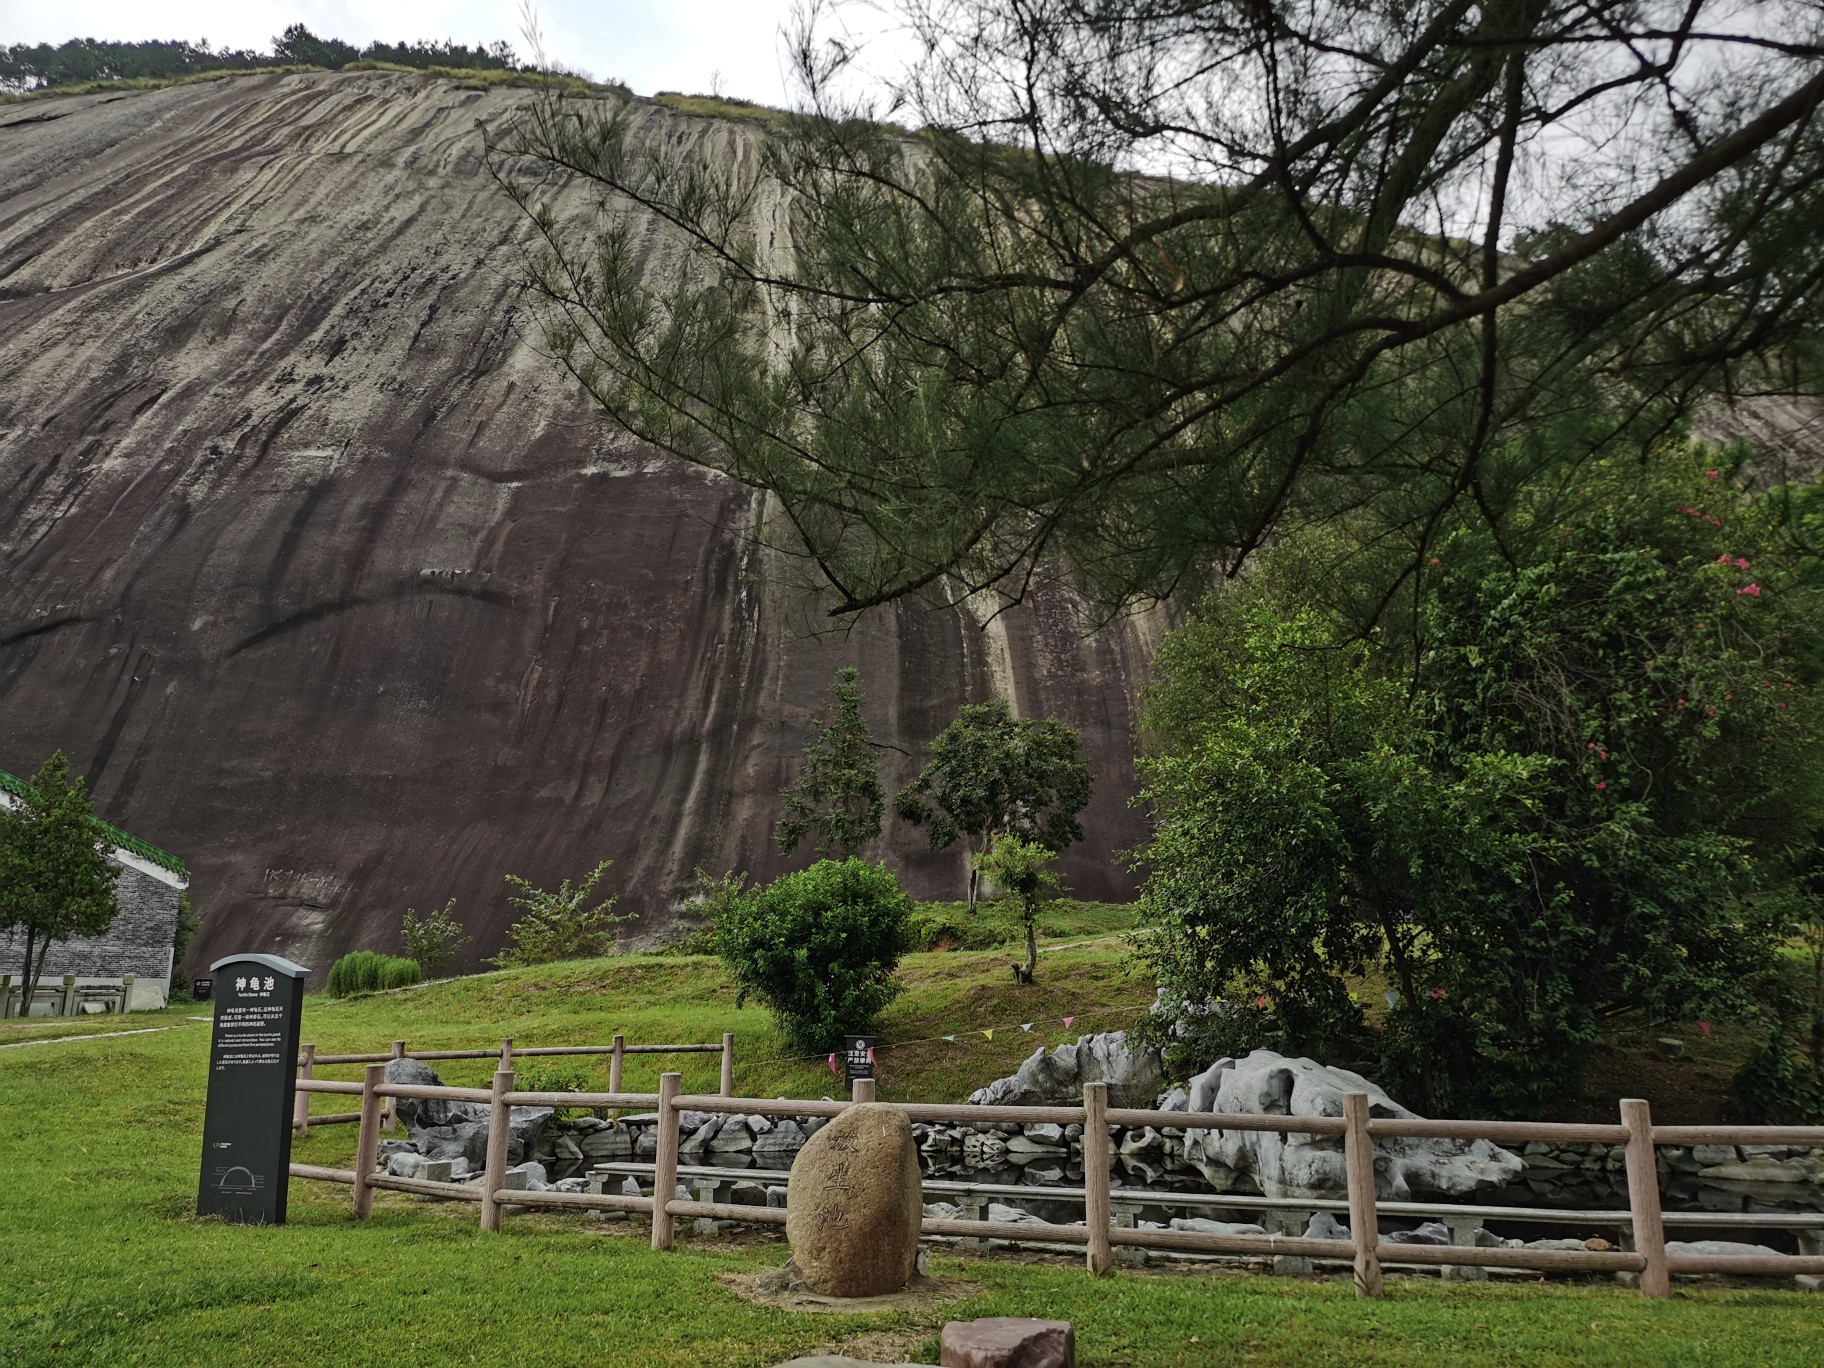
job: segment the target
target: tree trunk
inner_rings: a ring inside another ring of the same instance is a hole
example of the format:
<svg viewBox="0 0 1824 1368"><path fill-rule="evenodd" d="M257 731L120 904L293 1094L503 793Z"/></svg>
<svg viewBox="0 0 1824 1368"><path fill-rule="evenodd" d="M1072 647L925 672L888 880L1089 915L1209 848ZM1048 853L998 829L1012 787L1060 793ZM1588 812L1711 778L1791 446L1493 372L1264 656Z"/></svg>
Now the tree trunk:
<svg viewBox="0 0 1824 1368"><path fill-rule="evenodd" d="M33 927L28 929L25 990L23 1014L29 1015L30 1007L43 971L43 962L52 941L48 934L39 942L35 964L32 955L33 941L37 939L37 929Z"/></svg>
<svg viewBox="0 0 1824 1368"><path fill-rule="evenodd" d="M967 894L968 910L972 915L976 912L978 900L978 890L980 874L971 857L969 867L968 890Z"/></svg>
<svg viewBox="0 0 1824 1368"><path fill-rule="evenodd" d="M1404 1005L1409 1012L1416 1013L1420 1010L1416 995L1416 986L1403 943L1398 933L1398 928L1384 905L1377 905L1377 913L1387 939L1389 954L1402 989ZM1426 1116L1435 1116L1436 1095L1435 1081L1430 1063L1427 1059L1419 1069L1420 1103Z"/></svg>
<svg viewBox="0 0 1824 1368"><path fill-rule="evenodd" d="M26 929L26 938L24 960L21 975L22 1002L20 1012L21 1016L28 1016L30 1012L32 990L35 985L32 973L34 948L36 939L36 926L28 925Z"/></svg>
<svg viewBox="0 0 1824 1368"><path fill-rule="evenodd" d="M1035 982L1036 968L1036 917L1033 909L1028 909L1025 919L1026 955L1024 967L1020 977L1022 982L1029 985Z"/></svg>
<svg viewBox="0 0 1824 1368"><path fill-rule="evenodd" d="M53 937L47 932L41 939L39 945L36 966L33 975L33 986L35 991L41 982L44 972L44 961L48 956L48 951L55 942Z"/></svg>

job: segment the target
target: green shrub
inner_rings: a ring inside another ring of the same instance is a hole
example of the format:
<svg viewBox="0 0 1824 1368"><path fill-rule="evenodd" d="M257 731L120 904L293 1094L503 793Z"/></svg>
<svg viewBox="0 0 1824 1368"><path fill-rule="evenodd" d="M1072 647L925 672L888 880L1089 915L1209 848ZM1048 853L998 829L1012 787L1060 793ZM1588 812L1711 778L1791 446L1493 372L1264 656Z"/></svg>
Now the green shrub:
<svg viewBox="0 0 1824 1368"><path fill-rule="evenodd" d="M965 902L930 902L915 904L908 920L908 949L926 951L940 949L985 950L1007 943L1014 936L1015 927L999 914L999 909L987 904L972 915Z"/></svg>
<svg viewBox="0 0 1824 1368"><path fill-rule="evenodd" d="M456 959L462 949L472 942L472 938L464 934L462 925L452 916L456 899L452 898L441 909L421 917L412 909L408 909L402 920L402 939L407 957L418 964L427 978L438 978Z"/></svg>
<svg viewBox="0 0 1824 1368"><path fill-rule="evenodd" d="M1777 1025L1772 1028L1764 1045L1755 1051L1734 1076L1731 1091L1731 1109L1737 1120L1753 1125L1824 1125L1824 1082L1813 1060Z"/></svg>
<svg viewBox="0 0 1824 1368"><path fill-rule="evenodd" d="M660 947L663 953L690 956L707 956L716 954L715 928L725 912L746 894L746 873L729 872L716 879L699 867L694 871L699 893L687 903L682 913L690 922L677 927L672 937Z"/></svg>
<svg viewBox="0 0 1824 1368"><path fill-rule="evenodd" d="M344 956L332 965L326 981L326 990L330 996L338 998L411 986L422 981L423 975L419 965L413 960L366 951L356 951Z"/></svg>
<svg viewBox="0 0 1824 1368"><path fill-rule="evenodd" d="M610 955L615 951L616 926L632 919L630 914L611 914L617 896L610 895L591 908L587 903L612 862L603 860L575 886L566 878L556 893L534 887L528 880L513 874L506 878L519 892L507 901L527 914L508 929L510 944L487 962L502 968L522 967L559 961Z"/></svg>
<svg viewBox="0 0 1824 1368"><path fill-rule="evenodd" d="M893 976L906 944L911 904L892 873L880 866L851 858L840 862L825 860L730 901L716 928L716 947L739 984L738 1004L751 995L767 1005L790 1048L818 1054L840 1046L844 1033L865 1033L899 990Z"/></svg>
<svg viewBox="0 0 1824 1368"><path fill-rule="evenodd" d="M522 1092L585 1092L597 1090L594 1072L588 1065L573 1060L553 1059L548 1062L543 1058L536 1057L529 1059L515 1058L513 1065L515 1073L514 1090ZM567 1119L589 1114L589 1109L582 1107L559 1107L553 1114L559 1118Z"/></svg>

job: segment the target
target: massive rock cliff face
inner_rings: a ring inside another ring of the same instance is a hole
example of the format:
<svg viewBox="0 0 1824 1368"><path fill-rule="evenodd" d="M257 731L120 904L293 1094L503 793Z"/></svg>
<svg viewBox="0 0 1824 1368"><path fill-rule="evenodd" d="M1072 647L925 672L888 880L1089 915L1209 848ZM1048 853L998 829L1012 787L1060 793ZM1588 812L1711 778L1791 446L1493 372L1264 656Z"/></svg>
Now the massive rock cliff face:
<svg viewBox="0 0 1824 1368"><path fill-rule="evenodd" d="M264 77L0 108L0 767L26 774L57 746L88 776L100 813L189 860L204 928L191 963L234 950L278 951L319 967L347 948L396 946L399 913L454 898L483 955L501 942L507 871L552 885L606 857L642 940L666 924L698 867L767 876L787 867L770 842L777 801L835 667L860 665L877 734L917 753L963 702L1001 694L1025 714L1055 714L1082 728L1099 787L1064 873L1079 896L1123 897L1131 887L1113 853L1145 834L1130 800L1133 699L1161 624L1143 617L1098 630L1058 591L982 627L965 611L884 611L839 637L749 534L761 510L747 490L636 448L607 428L532 345L514 291L526 226L486 174L477 122L509 116L525 93L402 74ZM891 826L882 848L918 895L959 895L962 856L925 852L920 832ZM653 110L653 136L718 139L735 156L753 146L744 127ZM888 782L904 782L916 762L889 750Z"/></svg>

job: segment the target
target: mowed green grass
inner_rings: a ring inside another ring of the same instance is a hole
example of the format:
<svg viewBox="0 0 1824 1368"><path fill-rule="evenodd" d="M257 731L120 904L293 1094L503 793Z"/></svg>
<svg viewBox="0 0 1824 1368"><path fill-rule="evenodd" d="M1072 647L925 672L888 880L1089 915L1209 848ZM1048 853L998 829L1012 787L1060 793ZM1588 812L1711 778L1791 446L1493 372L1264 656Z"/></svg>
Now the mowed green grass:
<svg viewBox="0 0 1824 1368"><path fill-rule="evenodd" d="M770 1365L798 1354L847 1347L884 1359L924 1348L946 1319L987 1315L1051 1315L1075 1322L1083 1365L1322 1364L1816 1364L1821 1303L1786 1286L1748 1291L1682 1289L1660 1304L1609 1284L1450 1284L1394 1277L1380 1302L1360 1302L1345 1279L1291 1280L1192 1266L1089 1279L1069 1261L936 1258L934 1272L978 1290L944 1306L839 1317L786 1312L749 1303L721 1279L782 1264L786 1248L766 1235L683 1243L668 1255L650 1251L643 1222L602 1224L571 1216L512 1216L499 1236L480 1233L473 1208L381 1193L371 1222L352 1221L346 1187L294 1182L288 1226L257 1230L193 1218L210 1026L178 1008L125 1021L88 1021L54 1030L96 1038L0 1051L0 1363L367 1365L434 1358L457 1363ZM329 1049L478 1044L509 1034L524 1044L603 1040L620 1029L634 1042L738 1038L739 1092L832 1092L821 1065L784 1061L760 1011L739 1009L713 960L640 956L442 983L350 1002L307 999L305 1035ZM1046 955L1036 989L1015 989L999 953L913 955L883 1038L945 1033L974 1011L1017 1022L1091 1001L1108 1011L1144 1000L1114 946ZM1011 1038L883 1055L888 1096L954 1097L1013 1063L1036 1043L1014 1025ZM299 1161L347 1164L354 1127L319 1127L293 1153ZM686 1086L714 1088L716 1061L711 1055L685 1063ZM0 1044L45 1035L46 1022L0 1024ZM628 1084L646 1087L659 1065L635 1060ZM103 1036L121 1026L169 1026L155 1035ZM485 1075L484 1063L447 1070L467 1082ZM320 1110L342 1110L345 1099L318 1098Z"/></svg>

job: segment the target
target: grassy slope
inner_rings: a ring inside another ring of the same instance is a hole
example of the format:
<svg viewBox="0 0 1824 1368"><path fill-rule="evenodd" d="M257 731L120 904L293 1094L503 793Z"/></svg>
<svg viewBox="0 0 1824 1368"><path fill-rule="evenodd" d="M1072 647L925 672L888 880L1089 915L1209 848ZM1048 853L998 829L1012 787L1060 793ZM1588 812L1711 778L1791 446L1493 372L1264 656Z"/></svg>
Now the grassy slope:
<svg viewBox="0 0 1824 1368"><path fill-rule="evenodd" d="M1065 1262L938 1259L938 1274L964 1278L981 1290L947 1307L838 1318L789 1314L744 1302L717 1278L777 1266L784 1250L766 1237L697 1242L666 1257L647 1250L642 1227L549 1216L512 1218L497 1238L478 1232L472 1211L382 1193L373 1222L350 1221L347 1189L296 1182L288 1227L257 1231L192 1218L209 1028L180 1007L130 1023L171 1027L157 1033L0 1050L0 1360L10 1364L259 1362L328 1365L431 1355L457 1362L762 1365L845 1341L879 1359L916 1350L950 1317L1027 1313L1073 1319L1084 1365L1310 1364L1801 1364L1815 1362L1815 1304L1790 1290L1682 1291L1657 1306L1609 1285L1472 1285L1396 1279L1382 1303L1358 1303L1345 1280L1296 1281L1205 1270L1134 1273L1096 1284ZM709 1040L736 1030L742 1092L829 1092L820 1064L779 1061L763 1014L734 1008L732 992L711 960L638 956L469 979L347 1002L308 999L305 1035L329 1048L374 1048L398 1036L426 1046L482 1043L508 1033L524 1044L608 1038ZM1045 955L1037 989L1017 990L1005 972L1006 951L913 955L905 967L907 990L883 1027L887 1040L950 1033L967 1020L1006 1022L1126 1008L1148 996L1103 944ZM1015 1028L963 1046L916 1047L882 1056L887 1096L953 1097L1010 1066L1036 1042ZM355 1138L351 1126L318 1129L294 1153L300 1161L348 1163ZM102 1034L120 1022L0 1025L0 1043L52 1034ZM713 1086L714 1059L686 1063L686 1086ZM658 1065L635 1062L629 1084L649 1086ZM478 1081L487 1065L450 1066L450 1077Z"/></svg>

